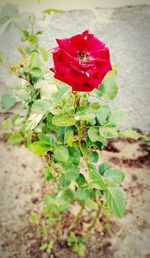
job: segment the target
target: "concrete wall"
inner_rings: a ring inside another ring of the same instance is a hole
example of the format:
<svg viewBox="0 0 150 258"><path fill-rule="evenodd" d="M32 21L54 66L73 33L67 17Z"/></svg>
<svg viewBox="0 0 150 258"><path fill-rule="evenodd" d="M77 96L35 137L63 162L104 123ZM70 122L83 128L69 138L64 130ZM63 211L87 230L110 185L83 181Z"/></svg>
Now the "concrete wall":
<svg viewBox="0 0 150 258"><path fill-rule="evenodd" d="M32 11L37 13L41 12L39 11L46 8L56 8L65 10L84 9L92 9L97 7L101 8L106 7L114 7L129 6L146 4L146 5L150 4L150 0L31 0L33 1L29 0L0 0L0 4L3 4L7 2L10 2L14 4L17 4L21 10L26 11Z"/></svg>
<svg viewBox="0 0 150 258"><path fill-rule="evenodd" d="M59 14L53 14L46 27L44 35L41 39L41 43L48 49L56 45L55 40L56 37L67 37L81 32L86 29L88 29L99 37L110 47L112 63L118 64L119 68L118 80L119 88L119 94L115 101L112 102L112 106L122 108L128 112L129 116L126 127L132 127L139 128L146 132L150 132L150 120L149 116L150 112L150 107L149 103L150 95L150 84L149 80L150 74L149 70L150 64L150 6L141 6L110 8L98 8L86 10L72 10ZM16 32L13 30L0 39L0 44L2 49L9 52L11 57L15 57L16 53L14 50L17 45L17 39ZM5 75L3 75L3 80L5 80Z"/></svg>

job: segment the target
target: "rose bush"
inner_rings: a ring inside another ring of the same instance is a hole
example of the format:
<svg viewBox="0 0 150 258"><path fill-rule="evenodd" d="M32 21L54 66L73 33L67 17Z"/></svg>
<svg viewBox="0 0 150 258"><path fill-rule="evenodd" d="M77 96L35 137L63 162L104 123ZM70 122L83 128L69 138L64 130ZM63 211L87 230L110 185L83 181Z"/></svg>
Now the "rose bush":
<svg viewBox="0 0 150 258"><path fill-rule="evenodd" d="M87 30L82 33L83 34L78 34L70 38L56 39L59 46L51 50L53 55L54 67L49 69L55 73L54 77L59 80L64 82L71 86L73 91L78 91L89 92L98 87L103 79L107 72L112 69L110 61L109 49L105 45L105 44Z"/></svg>
<svg viewBox="0 0 150 258"><path fill-rule="evenodd" d="M11 5L7 5L3 10L1 22L5 29L8 21L16 26L21 34L21 45L18 49L22 59L17 63L13 64L1 54L1 63L8 65L11 72L16 74L20 80L11 85L10 90L1 96L1 111L5 112L19 101L23 105L20 113L5 121L3 125L6 130L8 124L8 130L4 135L12 144L23 143L35 154L41 157L44 162L44 175L49 191L44 199L43 212L32 216L31 221L39 226L38 232L44 235L41 250L51 252L56 242L64 239L76 254L83 256L85 249L85 239L95 227L101 216L105 221L105 213L111 212L120 218L124 215L125 209L124 195L119 186L124 179L124 174L118 169L112 168L106 163L102 161L100 153L107 145L108 140L117 137L128 137L136 139L142 136L132 130L118 131L126 116L122 110L112 110L104 100L114 100L118 90L116 82L117 71L116 66L111 66L108 48L98 39L87 31L69 38L57 40L59 46L52 50L54 63L54 68L50 69L54 72L55 79L46 67L50 59L48 50L39 45L39 36L42 30L34 31L35 15L19 16L19 10ZM55 9L47 9L44 13L50 14ZM82 220L87 216L87 223ZM76 206L76 214L72 213Z"/></svg>

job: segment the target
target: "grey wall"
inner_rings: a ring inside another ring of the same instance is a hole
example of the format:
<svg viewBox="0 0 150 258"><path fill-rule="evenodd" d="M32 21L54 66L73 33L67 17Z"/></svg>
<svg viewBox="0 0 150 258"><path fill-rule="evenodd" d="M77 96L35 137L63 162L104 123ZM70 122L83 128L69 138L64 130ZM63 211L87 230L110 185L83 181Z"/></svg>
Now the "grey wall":
<svg viewBox="0 0 150 258"><path fill-rule="evenodd" d="M88 29L99 37L103 41L110 47L112 63L118 64L119 68L118 80L119 90L118 98L112 102L112 106L122 108L128 112L128 121L125 127L130 127L139 128L146 132L150 132L150 120L149 116L150 110L149 100L150 96L150 84L149 80L150 74L149 70L150 64L150 6L146 6L142 6L111 8L101 8L90 10L75 10L69 11L59 14L53 14L49 24L46 26L44 35L41 39L41 43L48 49L56 45L55 40L56 37L67 37L81 32L86 29ZM7 49L12 57L16 56L14 49L17 44L16 32L12 31L6 34L0 41L3 50ZM5 75L4 73L1 80L5 80Z"/></svg>

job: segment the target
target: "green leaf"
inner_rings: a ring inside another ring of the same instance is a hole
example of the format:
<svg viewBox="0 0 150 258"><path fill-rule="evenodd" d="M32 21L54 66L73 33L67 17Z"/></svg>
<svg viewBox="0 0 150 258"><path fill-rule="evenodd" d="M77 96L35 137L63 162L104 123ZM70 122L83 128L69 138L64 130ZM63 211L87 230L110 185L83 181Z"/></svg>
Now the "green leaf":
<svg viewBox="0 0 150 258"><path fill-rule="evenodd" d="M76 180L77 183L79 187L83 186L84 185L86 181L84 175L80 173L77 179Z"/></svg>
<svg viewBox="0 0 150 258"><path fill-rule="evenodd" d="M104 125L107 121L108 116L110 113L111 112L109 107L107 105L103 105L105 106L102 106L98 109L96 113L97 119L99 123L99 124Z"/></svg>
<svg viewBox="0 0 150 258"><path fill-rule="evenodd" d="M95 113L92 111L88 109L86 110L84 110L76 113L75 119L77 120L84 121L89 121L95 118Z"/></svg>
<svg viewBox="0 0 150 258"><path fill-rule="evenodd" d="M107 189L107 185L106 181L101 177L103 176L98 175L100 176L93 179L92 178L89 182L89 187L92 188L98 189L101 190L106 190Z"/></svg>
<svg viewBox="0 0 150 258"><path fill-rule="evenodd" d="M98 170L99 174L103 175L106 170L110 168L108 164L107 163L103 163L99 165Z"/></svg>
<svg viewBox="0 0 150 258"><path fill-rule="evenodd" d="M118 87L114 80L107 80L107 83L105 80L104 85L105 93L103 97L106 99L111 100L113 100L116 96L118 92Z"/></svg>
<svg viewBox="0 0 150 258"><path fill-rule="evenodd" d="M70 131L66 132L65 135L65 140L67 145L72 146L75 139L74 140L74 136L73 131L68 132Z"/></svg>
<svg viewBox="0 0 150 258"><path fill-rule="evenodd" d="M41 46L39 46L39 50L43 58L44 62L48 61L49 53L46 49Z"/></svg>
<svg viewBox="0 0 150 258"><path fill-rule="evenodd" d="M12 107L16 102L16 98L10 93L4 93L6 94L2 95L1 100L1 104L2 110L6 110Z"/></svg>
<svg viewBox="0 0 150 258"><path fill-rule="evenodd" d="M52 250L54 246L54 243L51 241L52 242L44 243L40 248L41 251L46 251L47 253L51 253Z"/></svg>
<svg viewBox="0 0 150 258"><path fill-rule="evenodd" d="M79 257L81 257L85 255L86 248L85 243L87 239L88 238L76 236L74 232L70 232L70 233L67 238L67 241L68 243L71 247L72 251L76 253Z"/></svg>
<svg viewBox="0 0 150 258"><path fill-rule="evenodd" d="M61 176L59 179L59 183L64 187L68 187L69 186L71 182L70 181L66 179L65 175Z"/></svg>
<svg viewBox="0 0 150 258"><path fill-rule="evenodd" d="M96 168L96 167L91 164L88 163L88 168L90 169L89 176L90 180L89 181L89 187L91 187L97 189L103 190L107 189L107 183L104 179L98 172Z"/></svg>
<svg viewBox="0 0 150 258"><path fill-rule="evenodd" d="M43 65L41 61L41 57L42 58L39 54L40 53L34 52L30 55L29 64L28 63L30 69L31 68L32 69L34 67L39 67L39 68L43 67Z"/></svg>
<svg viewBox="0 0 150 258"><path fill-rule="evenodd" d="M120 132L119 135L121 137L129 138L137 140L138 139L143 136L134 130L130 129L126 129L126 130Z"/></svg>
<svg viewBox="0 0 150 258"><path fill-rule="evenodd" d="M94 142L99 140L100 134L99 135L99 130L100 129L96 128L91 127L88 131L88 135L91 141Z"/></svg>
<svg viewBox="0 0 150 258"><path fill-rule="evenodd" d="M91 152L90 152L88 156L88 157L90 161L90 162L97 163L98 159L99 161L99 156L97 152L95 151Z"/></svg>
<svg viewBox="0 0 150 258"><path fill-rule="evenodd" d="M93 210L94 209L95 210L97 206L95 202L91 199L86 199L84 203L85 203L85 208L89 210Z"/></svg>
<svg viewBox="0 0 150 258"><path fill-rule="evenodd" d="M115 98L118 92L118 88L116 83L115 81L116 73L112 72L114 71L109 71L105 77L105 78L100 86L99 85L98 92L99 96L101 96L105 99L107 100L111 100Z"/></svg>
<svg viewBox="0 0 150 258"><path fill-rule="evenodd" d="M50 150L50 146L40 141L37 141L35 142L30 145L30 149L31 149L33 153L39 156L43 156L44 155Z"/></svg>
<svg viewBox="0 0 150 258"><path fill-rule="evenodd" d="M51 167L47 166L45 166L44 171L44 176L46 180L47 181L51 180L53 178L52 171Z"/></svg>
<svg viewBox="0 0 150 258"><path fill-rule="evenodd" d="M79 149L78 148L73 146L74 147L70 147L68 148L69 152L69 161L68 159L67 164L72 164L72 163L76 165L79 165L80 161L81 154Z"/></svg>
<svg viewBox="0 0 150 258"><path fill-rule="evenodd" d="M44 100L39 99L35 101L32 106L31 112L37 114L44 114L48 112L49 110L50 105L49 101L46 101Z"/></svg>
<svg viewBox="0 0 150 258"><path fill-rule="evenodd" d="M12 135L8 138L8 142L10 142L12 144L17 144L21 143L23 139L22 135L18 134L19 135Z"/></svg>
<svg viewBox="0 0 150 258"><path fill-rule="evenodd" d="M79 174L79 170L78 166L77 166L73 164L68 168L67 167L65 177L68 181L72 181L78 178Z"/></svg>
<svg viewBox="0 0 150 258"><path fill-rule="evenodd" d="M78 242L78 238L76 236L74 232L70 232L67 238L68 243L70 244L77 243Z"/></svg>
<svg viewBox="0 0 150 258"><path fill-rule="evenodd" d="M86 247L84 243L80 242L76 243L78 244L73 245L72 250L72 251L78 255L79 257L83 257L85 255Z"/></svg>
<svg viewBox="0 0 150 258"><path fill-rule="evenodd" d="M87 188L81 188L77 190L76 194L78 199L81 200L87 200L85 199L90 198L91 193L91 189Z"/></svg>
<svg viewBox="0 0 150 258"><path fill-rule="evenodd" d="M54 116L52 119L52 123L57 126L66 126L64 127L75 125L76 121L75 119L64 114L62 114L60 115Z"/></svg>
<svg viewBox="0 0 150 258"><path fill-rule="evenodd" d="M122 110L115 110L117 111L113 111L110 116L109 119L109 123L111 126L115 126L118 127L125 123L127 119L127 113Z"/></svg>
<svg viewBox="0 0 150 258"><path fill-rule="evenodd" d="M30 115L26 123L26 129L29 130L33 130L38 124L42 119L43 118L43 114L30 114Z"/></svg>
<svg viewBox="0 0 150 258"><path fill-rule="evenodd" d="M123 192L122 193L119 187L109 187L107 188L109 189L105 190L105 194L106 200L110 208L114 215L115 215L120 218L122 218L124 214L125 210L125 202Z"/></svg>
<svg viewBox="0 0 150 258"><path fill-rule="evenodd" d="M100 135L105 138L108 139L116 138L118 135L117 129L116 128L104 127L100 127L99 130Z"/></svg>
<svg viewBox="0 0 150 258"><path fill-rule="evenodd" d="M57 141L56 137L52 134L39 134L38 136L39 140L45 143L53 146L56 145Z"/></svg>
<svg viewBox="0 0 150 258"><path fill-rule="evenodd" d="M35 35L29 35L27 38L27 40L28 42L33 43L33 44L38 42L38 37Z"/></svg>
<svg viewBox="0 0 150 258"><path fill-rule="evenodd" d="M73 200L74 196L74 194L72 190L70 189L65 189L62 193L60 197L60 200L69 202Z"/></svg>
<svg viewBox="0 0 150 258"><path fill-rule="evenodd" d="M49 109L50 109L50 105L49 101L41 100L43 99L39 99L35 101L32 106L30 115L26 123L26 126L28 130L33 130L38 124L46 113L48 113Z"/></svg>
<svg viewBox="0 0 150 258"><path fill-rule="evenodd" d="M107 181L110 186L116 186L120 184L124 179L125 176L124 175L120 170L113 168L109 168L111 169L107 169L104 173L103 176L104 176L106 181Z"/></svg>
<svg viewBox="0 0 150 258"><path fill-rule="evenodd" d="M95 165L91 163L87 163L87 166L90 172L94 172L96 176L97 175L98 177L98 174L97 169Z"/></svg>
<svg viewBox="0 0 150 258"><path fill-rule="evenodd" d="M33 67L31 70L31 72L32 76L36 77L40 77L42 75L43 71L38 67Z"/></svg>
<svg viewBox="0 0 150 258"><path fill-rule="evenodd" d="M69 157L69 153L68 149L62 146L59 147L58 147L54 150L54 154L53 157L58 161L66 162L67 161Z"/></svg>

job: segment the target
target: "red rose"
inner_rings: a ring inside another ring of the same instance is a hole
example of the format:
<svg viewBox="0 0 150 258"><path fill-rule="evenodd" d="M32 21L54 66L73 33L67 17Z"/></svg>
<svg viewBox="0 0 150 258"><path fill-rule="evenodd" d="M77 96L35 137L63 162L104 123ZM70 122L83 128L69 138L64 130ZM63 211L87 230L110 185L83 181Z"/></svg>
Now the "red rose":
<svg viewBox="0 0 150 258"><path fill-rule="evenodd" d="M64 82L71 86L73 91L80 91L89 92L98 87L103 79L107 72L112 69L110 61L109 49L105 45L105 44L92 34L85 30L82 34L78 34L70 38L56 39L59 46L51 50L53 55L54 67L49 69L55 73L54 77L59 80Z"/></svg>

